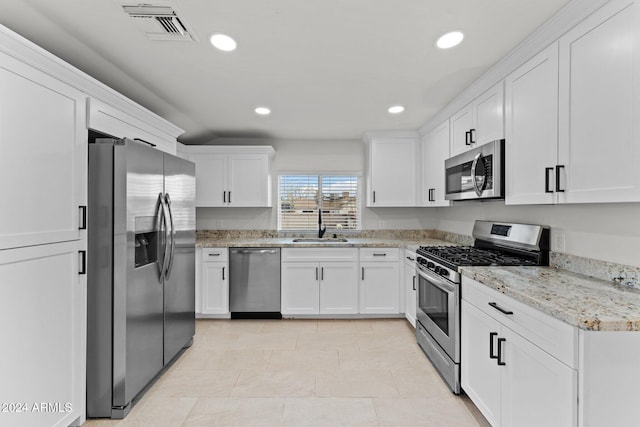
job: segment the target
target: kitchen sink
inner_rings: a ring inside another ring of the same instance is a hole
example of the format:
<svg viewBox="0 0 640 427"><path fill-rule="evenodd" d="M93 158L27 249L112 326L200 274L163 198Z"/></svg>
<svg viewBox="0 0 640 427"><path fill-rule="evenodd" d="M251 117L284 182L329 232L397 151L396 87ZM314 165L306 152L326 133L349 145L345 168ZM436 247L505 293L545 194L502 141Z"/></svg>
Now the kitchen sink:
<svg viewBox="0 0 640 427"><path fill-rule="evenodd" d="M296 238L292 240L295 243L344 243L348 242L348 240L343 238L332 238L328 239L318 238Z"/></svg>

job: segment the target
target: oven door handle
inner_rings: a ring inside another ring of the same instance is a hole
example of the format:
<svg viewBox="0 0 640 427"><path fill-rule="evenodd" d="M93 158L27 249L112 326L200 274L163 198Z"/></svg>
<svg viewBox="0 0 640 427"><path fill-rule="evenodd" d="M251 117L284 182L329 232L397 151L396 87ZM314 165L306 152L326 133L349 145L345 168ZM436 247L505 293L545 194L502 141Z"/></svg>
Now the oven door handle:
<svg viewBox="0 0 640 427"><path fill-rule="evenodd" d="M453 284L449 283L439 276L434 275L424 270L419 268L418 273L423 277L428 280L437 287L446 292L451 293L455 292L455 287Z"/></svg>

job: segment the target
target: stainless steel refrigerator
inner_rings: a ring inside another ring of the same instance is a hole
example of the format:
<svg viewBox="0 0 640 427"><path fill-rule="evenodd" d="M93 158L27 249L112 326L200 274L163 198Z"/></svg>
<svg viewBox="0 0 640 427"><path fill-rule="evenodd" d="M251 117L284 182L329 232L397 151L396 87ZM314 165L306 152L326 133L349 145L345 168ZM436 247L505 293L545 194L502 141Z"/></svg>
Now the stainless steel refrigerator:
<svg viewBox="0 0 640 427"><path fill-rule="evenodd" d="M185 347L191 344L195 331L195 164L154 149L144 143L128 139L104 139L89 144L88 268L87 391L87 416L93 417L123 418L129 411L136 398L163 368Z"/></svg>

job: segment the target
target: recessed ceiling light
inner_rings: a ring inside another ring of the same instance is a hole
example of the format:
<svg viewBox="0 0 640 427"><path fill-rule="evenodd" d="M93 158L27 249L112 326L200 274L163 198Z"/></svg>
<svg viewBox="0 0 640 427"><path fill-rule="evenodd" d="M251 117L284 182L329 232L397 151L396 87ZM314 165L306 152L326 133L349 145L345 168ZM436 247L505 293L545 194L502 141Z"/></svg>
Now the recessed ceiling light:
<svg viewBox="0 0 640 427"><path fill-rule="evenodd" d="M210 38L211 44L218 49L224 51L232 51L236 49L237 45L234 39L226 35L222 34L213 34Z"/></svg>
<svg viewBox="0 0 640 427"><path fill-rule="evenodd" d="M261 115L268 115L272 112L271 111L269 108L265 107L258 107L254 110L256 114Z"/></svg>
<svg viewBox="0 0 640 427"><path fill-rule="evenodd" d="M440 37L436 42L436 46L441 49L447 49L455 46L459 44L464 38L464 34L459 31L454 31L445 34Z"/></svg>
<svg viewBox="0 0 640 427"><path fill-rule="evenodd" d="M405 107L400 105L395 105L397 106L393 106L389 107L388 112L391 114L399 114L405 111Z"/></svg>

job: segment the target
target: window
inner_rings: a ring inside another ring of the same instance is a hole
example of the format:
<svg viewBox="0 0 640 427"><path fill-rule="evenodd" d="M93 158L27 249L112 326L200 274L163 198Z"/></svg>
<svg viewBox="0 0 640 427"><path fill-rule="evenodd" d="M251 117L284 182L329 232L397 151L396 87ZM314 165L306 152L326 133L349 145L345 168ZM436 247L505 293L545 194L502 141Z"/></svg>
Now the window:
<svg viewBox="0 0 640 427"><path fill-rule="evenodd" d="M360 230L360 198L358 176L334 175L281 175L279 179L279 200L278 229L286 231L318 231L319 209L322 214L322 222L326 227L328 231L353 230Z"/></svg>

